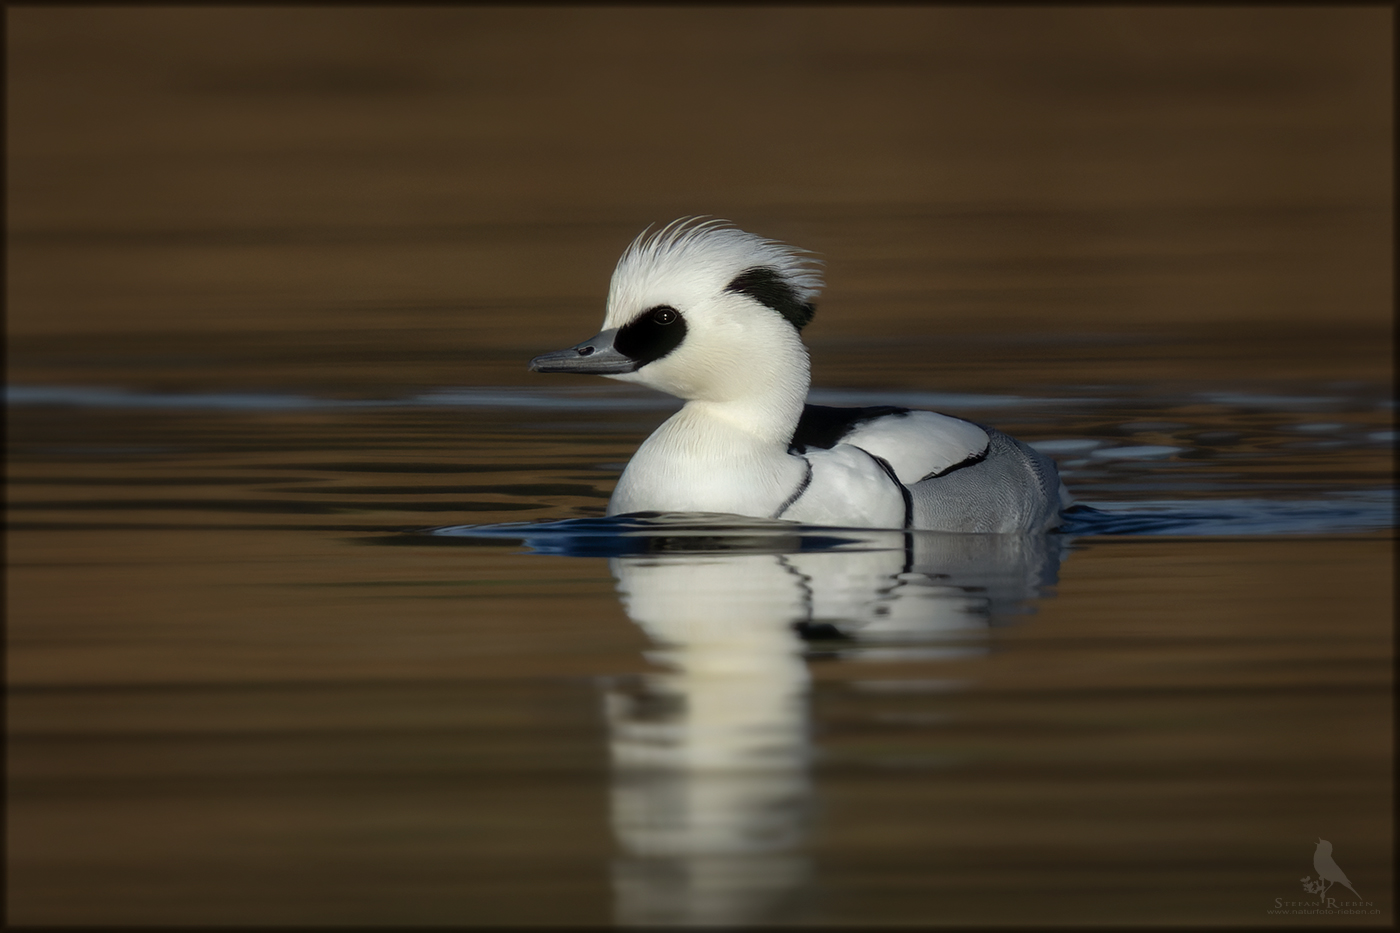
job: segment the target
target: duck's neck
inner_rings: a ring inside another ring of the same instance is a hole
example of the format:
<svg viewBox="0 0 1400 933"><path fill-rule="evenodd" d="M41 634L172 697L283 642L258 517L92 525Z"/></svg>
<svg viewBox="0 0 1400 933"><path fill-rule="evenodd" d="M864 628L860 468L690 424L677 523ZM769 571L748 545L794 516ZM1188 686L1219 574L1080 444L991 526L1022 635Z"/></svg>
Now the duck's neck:
<svg viewBox="0 0 1400 933"><path fill-rule="evenodd" d="M772 515L800 483L806 464L788 454L788 445L801 414L808 385L806 366L796 375L775 365L760 373L757 367L726 383L732 392L695 392L683 408L664 423L642 444L622 475L607 508L610 515L641 511L719 512L764 517Z"/></svg>
<svg viewBox="0 0 1400 933"><path fill-rule="evenodd" d="M804 353L800 366L775 366L747 373L742 385L728 387L733 390L720 397L703 397L689 400L684 409L690 416L713 421L749 434L765 445L779 446L785 451L792 437L803 410L810 384L810 373Z"/></svg>

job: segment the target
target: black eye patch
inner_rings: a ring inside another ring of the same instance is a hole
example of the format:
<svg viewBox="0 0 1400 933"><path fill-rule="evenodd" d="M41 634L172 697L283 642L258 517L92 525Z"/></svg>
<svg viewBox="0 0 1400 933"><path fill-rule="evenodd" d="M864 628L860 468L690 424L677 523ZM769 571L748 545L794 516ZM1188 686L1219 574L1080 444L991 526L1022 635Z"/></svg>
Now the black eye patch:
<svg viewBox="0 0 1400 933"><path fill-rule="evenodd" d="M662 305L648 310L617 331L613 345L617 351L636 361L639 368L666 356L682 343L686 334L686 324L684 318L674 308Z"/></svg>
<svg viewBox="0 0 1400 933"><path fill-rule="evenodd" d="M743 271L726 286L726 290L748 296L780 314L799 331L814 318L815 308L811 303L802 302L796 289L771 268L757 267Z"/></svg>

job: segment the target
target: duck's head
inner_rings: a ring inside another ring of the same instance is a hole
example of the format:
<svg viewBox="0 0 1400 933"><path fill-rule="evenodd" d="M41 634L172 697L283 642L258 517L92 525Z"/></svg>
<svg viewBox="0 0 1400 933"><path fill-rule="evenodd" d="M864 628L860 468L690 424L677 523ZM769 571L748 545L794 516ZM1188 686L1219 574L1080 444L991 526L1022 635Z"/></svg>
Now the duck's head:
<svg viewBox="0 0 1400 933"><path fill-rule="evenodd" d="M532 371L590 373L647 385L688 400L731 401L770 390L776 378L804 397L808 379L808 357L798 333L814 316L813 301L823 286L817 263L804 251L737 229L725 221L684 218L648 235L645 231L625 251L612 275L603 332L576 346L536 357L529 365Z"/></svg>

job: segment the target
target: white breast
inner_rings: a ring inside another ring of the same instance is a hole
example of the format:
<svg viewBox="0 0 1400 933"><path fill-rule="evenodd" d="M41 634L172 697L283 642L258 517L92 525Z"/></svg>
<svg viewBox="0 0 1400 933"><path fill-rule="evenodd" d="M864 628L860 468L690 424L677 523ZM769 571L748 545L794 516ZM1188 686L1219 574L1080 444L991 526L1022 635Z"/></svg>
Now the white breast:
<svg viewBox="0 0 1400 933"><path fill-rule="evenodd" d="M781 514L781 518L805 523L852 527L903 528L906 517L905 493L868 453L843 443L829 450L812 450L805 455L811 466L810 480L800 496Z"/></svg>
<svg viewBox="0 0 1400 933"><path fill-rule="evenodd" d="M607 508L609 516L641 511L727 513L763 517L771 517L801 484L807 469L801 458L789 455L787 451L725 421L709 415L704 406L690 404L674 415L646 440L625 468Z"/></svg>

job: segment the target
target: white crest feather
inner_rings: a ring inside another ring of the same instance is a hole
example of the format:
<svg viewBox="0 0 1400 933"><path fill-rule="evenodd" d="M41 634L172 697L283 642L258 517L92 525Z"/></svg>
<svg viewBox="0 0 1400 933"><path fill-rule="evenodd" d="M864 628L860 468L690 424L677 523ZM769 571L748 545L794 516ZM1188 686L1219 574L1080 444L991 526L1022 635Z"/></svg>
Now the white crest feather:
<svg viewBox="0 0 1400 933"><path fill-rule="evenodd" d="M819 262L809 251L743 231L726 220L702 217L682 217L653 232L650 227L637 237L624 252L612 276L608 300L610 315L629 309L634 312L648 301L666 299L652 297L667 290L689 289L718 292L739 273L757 267L771 268L794 288L804 303L815 299L824 285Z"/></svg>

